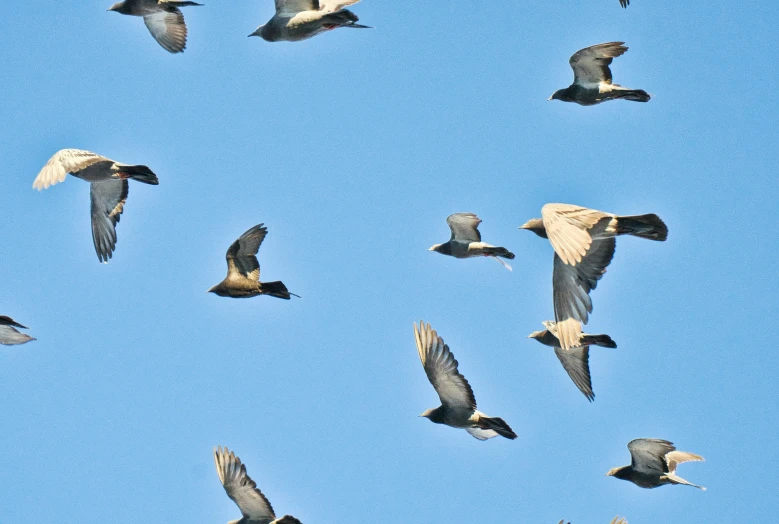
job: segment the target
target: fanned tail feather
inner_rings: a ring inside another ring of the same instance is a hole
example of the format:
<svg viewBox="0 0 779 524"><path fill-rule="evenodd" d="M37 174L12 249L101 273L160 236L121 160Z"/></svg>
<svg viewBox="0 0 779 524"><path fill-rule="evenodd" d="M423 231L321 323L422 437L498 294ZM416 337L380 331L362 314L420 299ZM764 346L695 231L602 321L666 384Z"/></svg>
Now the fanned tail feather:
<svg viewBox="0 0 779 524"><path fill-rule="evenodd" d="M121 172L129 177L140 182L152 185L159 185L159 180L155 173L148 167L144 165L134 165L130 166L120 166Z"/></svg>
<svg viewBox="0 0 779 524"><path fill-rule="evenodd" d="M483 429L490 429L496 432L500 435L508 439L516 439L517 436L506 422L502 419L498 417L489 417L481 416L479 419L479 427Z"/></svg>
<svg viewBox="0 0 779 524"><path fill-rule="evenodd" d="M644 215L618 217L617 234L626 234L657 241L666 241L668 234L668 229L664 222L655 214L648 214Z"/></svg>

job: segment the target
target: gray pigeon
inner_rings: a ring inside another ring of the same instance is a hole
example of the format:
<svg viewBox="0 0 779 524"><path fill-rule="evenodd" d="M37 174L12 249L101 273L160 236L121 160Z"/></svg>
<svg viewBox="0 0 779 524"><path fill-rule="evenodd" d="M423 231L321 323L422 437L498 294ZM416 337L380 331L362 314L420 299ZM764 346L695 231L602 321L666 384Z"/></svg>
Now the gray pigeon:
<svg viewBox="0 0 779 524"><path fill-rule="evenodd" d="M706 488L692 484L676 475L676 469L678 464L691 461L704 461L703 457L692 453L677 451L672 443L666 440L641 438L633 440L627 444L632 460L631 465L613 468L606 473L607 476L612 476L632 482L640 487L649 489L658 487L667 484L680 484L692 486L705 491Z"/></svg>
<svg viewBox="0 0 779 524"><path fill-rule="evenodd" d="M569 204L545 204L542 209L542 218L531 219L519 228L532 231L542 238L548 238L554 249L553 296L555 317L561 348L566 350L577 346L580 340L582 325L588 323L588 315L592 310L592 303L589 294L603 275L613 256L616 245L615 237L619 235L631 235L657 241L666 241L668 228L657 215L620 216Z"/></svg>
<svg viewBox="0 0 779 524"><path fill-rule="evenodd" d="M180 7L204 5L192 1L172 0L125 0L115 4L108 9L122 14L143 17L144 22L151 34L162 47L173 54L181 52L186 48L187 30L183 15L179 9Z"/></svg>
<svg viewBox="0 0 779 524"><path fill-rule="evenodd" d="M17 345L26 343L37 339L20 332L14 328L28 329L27 327L15 321L8 316L0 315L0 344L7 345Z"/></svg>
<svg viewBox="0 0 779 524"><path fill-rule="evenodd" d="M67 173L90 183L92 237L99 262L107 262L112 256L117 240L115 226L119 222L129 191L128 179L133 179L146 184L159 185L158 177L145 165L128 165L119 163L91 152L77 149L63 149L54 154L42 169L32 184L34 189L42 190L65 180Z"/></svg>
<svg viewBox="0 0 779 524"><path fill-rule="evenodd" d="M429 380L438 394L442 405L434 409L428 409L420 415L438 424L443 424L456 428L462 428L478 440L485 440L499 435L509 439L514 439L518 437L503 419L496 417L489 417L476 409L476 401L472 390L468 382L458 371L458 363L444 342L430 326L420 322L419 329L414 323L414 334L419 356Z"/></svg>
<svg viewBox="0 0 779 524"><path fill-rule="evenodd" d="M371 27L355 23L360 19L345 7L356 3L360 0L275 0L275 14L266 24L259 27L248 36L259 36L268 42L285 41L300 41L340 27L359 28L369 28Z"/></svg>
<svg viewBox="0 0 779 524"><path fill-rule="evenodd" d="M227 275L223 281L209 289L208 291L224 297L241 298L248 298L265 294L276 297L289 300L292 295L299 297L289 292L286 287L281 281L269 282L259 282L260 268L256 255L262 242L267 234L267 229L262 223L246 231L243 235L230 246L226 254L228 269Z"/></svg>
<svg viewBox="0 0 779 524"><path fill-rule="evenodd" d="M581 333L579 342L577 346L567 350L561 349L557 333L556 323L552 321L544 321L543 325L548 329L531 333L527 338L532 338L545 345L553 348L564 369L575 384L588 400L593 401L595 396L593 392L589 367L589 345L595 345L611 348L617 348L616 343L606 334L593 335Z"/></svg>
<svg viewBox="0 0 779 524"><path fill-rule="evenodd" d="M624 42L609 42L581 49L572 55L569 62L574 72L574 82L568 88L558 90L547 100L560 100L566 102L574 102L580 105L587 106L597 104L608 100L621 99L642 102L650 101L651 96L643 90L636 90L623 87L617 84L612 84L612 75L609 67L614 57L620 56L626 52L628 48L624 46Z"/></svg>
<svg viewBox="0 0 779 524"><path fill-rule="evenodd" d="M448 242L431 246L429 250L458 258L483 257L491 257L499 262L510 271L510 266L498 258L514 259L515 255L503 247L498 247L482 242L478 227L482 220L472 213L455 213L447 217L447 223L451 231L451 237Z"/></svg>
<svg viewBox="0 0 779 524"><path fill-rule="evenodd" d="M237 456L226 448L219 447L214 450L214 461L219 478L227 494L236 504L242 512L243 518L228 522L228 524L302 524L297 518L287 515L277 520L274 511L269 501L257 487L255 482L248 475L245 466Z"/></svg>

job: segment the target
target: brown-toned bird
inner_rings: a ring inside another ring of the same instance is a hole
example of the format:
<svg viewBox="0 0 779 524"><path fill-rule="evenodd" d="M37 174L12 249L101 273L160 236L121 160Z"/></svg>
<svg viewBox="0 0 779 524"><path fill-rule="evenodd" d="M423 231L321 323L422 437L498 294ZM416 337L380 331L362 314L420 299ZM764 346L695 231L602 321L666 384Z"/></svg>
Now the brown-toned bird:
<svg viewBox="0 0 779 524"><path fill-rule="evenodd" d="M344 7L360 2L358 0L275 0L275 14L267 23L257 28L250 36L258 36L269 42L284 41L301 41L312 37L324 32L342 27L353 28L371 28L367 26L358 24L359 18L352 12Z"/></svg>
<svg viewBox="0 0 779 524"><path fill-rule="evenodd" d="M620 216L574 205L550 203L542 206L542 218L531 219L519 228L532 231L542 238L548 238L555 251L553 266L553 296L555 319L562 350L578 346L581 335L582 324L587 323L593 305L589 295L602 277L614 254L616 245L615 236L630 235L657 241L666 241L668 233L667 226L656 214L629 216Z"/></svg>
<svg viewBox="0 0 779 524"><path fill-rule="evenodd" d="M29 329L27 327L15 321L10 317L4 315L0 315L0 344L7 345L20 345L37 339L20 332L14 328Z"/></svg>
<svg viewBox="0 0 779 524"><path fill-rule="evenodd" d="M227 494L236 504L242 512L242 518L228 522L228 524L302 524L298 519L289 515L277 519L270 502L256 486L255 482L248 476L245 465L241 461L233 452L220 446L214 449L214 461L219 478Z"/></svg>
<svg viewBox="0 0 779 524"><path fill-rule="evenodd" d="M451 232L451 236L448 242L431 246L428 250L437 252L457 258L490 257L496 260L510 271L512 267L498 258L514 259L515 255L503 247L493 246L481 241L481 234L477 228L482 221L473 213L460 212L448 216L446 220Z"/></svg>
<svg viewBox="0 0 779 524"><path fill-rule="evenodd" d="M289 292L286 287L281 281L267 282L260 282L260 267L256 255L262 242L267 234L267 229L262 223L249 229L230 246L226 254L226 259L228 268L227 275L223 281L209 289L208 291L224 297L241 298L248 298L260 295L268 295L289 300L292 295L299 296Z"/></svg>
<svg viewBox="0 0 779 524"><path fill-rule="evenodd" d="M189 6L200 6L204 5L192 1L176 0L124 0L111 6L108 10L127 15L143 17L144 22L150 33L163 48L171 53L180 53L186 48L187 29L183 15L179 8Z"/></svg>
<svg viewBox="0 0 779 524"><path fill-rule="evenodd" d="M676 475L677 464L692 461L704 461L704 457L688 452L678 451L670 441L658 439L641 438L630 441L627 446L631 455L631 465L614 468L608 471L606 475L629 481L640 487L649 489L668 484L679 484L692 486L705 491L706 488L693 484Z"/></svg>

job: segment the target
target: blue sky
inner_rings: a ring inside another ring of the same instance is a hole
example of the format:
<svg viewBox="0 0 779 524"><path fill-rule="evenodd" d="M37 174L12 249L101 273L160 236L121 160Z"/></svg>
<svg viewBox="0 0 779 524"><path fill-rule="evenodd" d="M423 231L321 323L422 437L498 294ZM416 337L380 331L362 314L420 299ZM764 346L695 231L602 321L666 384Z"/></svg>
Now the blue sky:
<svg viewBox="0 0 779 524"><path fill-rule="evenodd" d="M112 1L9 3L0 22L0 60L4 66L0 134L2 240L0 311L29 326L37 342L0 349L1 522L222 523L241 515L219 486L210 451L219 443L235 450L279 514L291 513L307 524L428 522L606 523L618 513L633 523L773 521L777 507L777 360L773 356L779 288L775 264L779 215L776 46L779 9L772 1L741 6L636 0L624 11L612 0L415 5L365 0L352 8L374 30L339 30L293 45L245 37L273 14L270 0L215 3L184 9L190 33L187 52L173 56L157 46L140 19L106 12ZM551 350L525 337L551 315L551 246L518 228L547 202L573 203L621 214L658 213L670 227L667 243L620 237L613 265L592 295L595 309L586 331L612 335L619 349L594 348L590 357L596 401L590 405L569 380ZM147 164L159 175L159 187L132 183L113 260L98 264L90 236L88 184L74 178L40 193L30 185L51 154L65 147L91 150L122 162ZM465 433L416 417L439 402L417 358L411 323L429 321L453 350L483 412L504 418L520 437L479 442ZM648 105L618 101L588 108L545 100L572 80L567 57L584 46L623 39L631 49L612 64L615 82L654 94ZM224 252L235 237L262 221L270 231L259 252L263 280L281 280L302 299L228 300L204 292L225 276ZM708 460L680 467L680 476L709 488L706 493L682 486L645 490L603 474L630 461L626 443L636 437L666 438ZM512 274L489 260L456 260L426 250L449 237L445 216L459 210L478 213L484 240L516 252Z"/></svg>

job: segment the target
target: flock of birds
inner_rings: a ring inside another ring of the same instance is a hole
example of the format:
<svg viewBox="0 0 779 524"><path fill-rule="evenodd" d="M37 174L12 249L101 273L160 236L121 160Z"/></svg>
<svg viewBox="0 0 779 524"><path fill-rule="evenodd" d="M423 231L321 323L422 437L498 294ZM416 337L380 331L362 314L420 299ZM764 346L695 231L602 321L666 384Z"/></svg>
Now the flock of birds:
<svg viewBox="0 0 779 524"><path fill-rule="evenodd" d="M552 348L570 378L589 401L595 400L589 368L589 347L594 346L617 348L616 343L606 334L591 335L581 331L593 309L590 297L614 256L617 235L629 235L656 241L666 241L669 229L656 214L620 216L570 204L548 203L541 208L541 218L534 218L519 227L549 240L554 252L552 275L554 320L543 321L544 329L527 336ZM128 198L129 180L157 186L159 177L147 166L120 163L92 152L76 149L63 149L52 156L34 180L33 187L40 191L65 180L68 173L90 183L92 239L99 262L111 260L117 243L116 227ZM517 435L503 419L478 412L472 387L458 369L458 363L445 342L430 325L422 322L413 329L419 357L428 379L440 398L441 405L420 414L432 422L462 429L481 441L498 436L516 440ZM360 0L275 0L276 14L251 34L269 41L300 41L339 27L364 28L355 14L344 8ZM558 90L548 99L591 105L614 99L648 102L651 96L644 91L613 85L609 64L628 49L622 41L594 45L575 52L569 60L575 77L572 86ZM226 254L227 276L208 291L223 297L248 298L264 294L288 300L293 296L281 281L261 282L257 253L268 231L262 223L249 229L231 244ZM612 469L606 475L630 481L642 488L653 488L668 484L682 484L704 489L676 475L678 463L703 460L702 456L677 450L670 441L640 437L628 443L632 464ZM228 524L299 524L300 520L288 515L277 519L272 506L247 473L245 466L233 452L220 446L213 451L216 470L227 495L240 507L243 517ZM108 10L142 17L153 38L167 51L175 53L185 50L187 31L180 7L202 5L191 1L169 0L123 0ZM512 270L502 259L516 258L507 248L483 243L478 227L482 220L472 213L454 213L446 219L452 235L446 243L432 245L429 250L457 258L490 257ZM0 316L0 345L19 345L36 339L18 330L28 328L7 316ZM615 517L610 524L628 524L624 518ZM618 0L624 8L630 0Z"/></svg>

